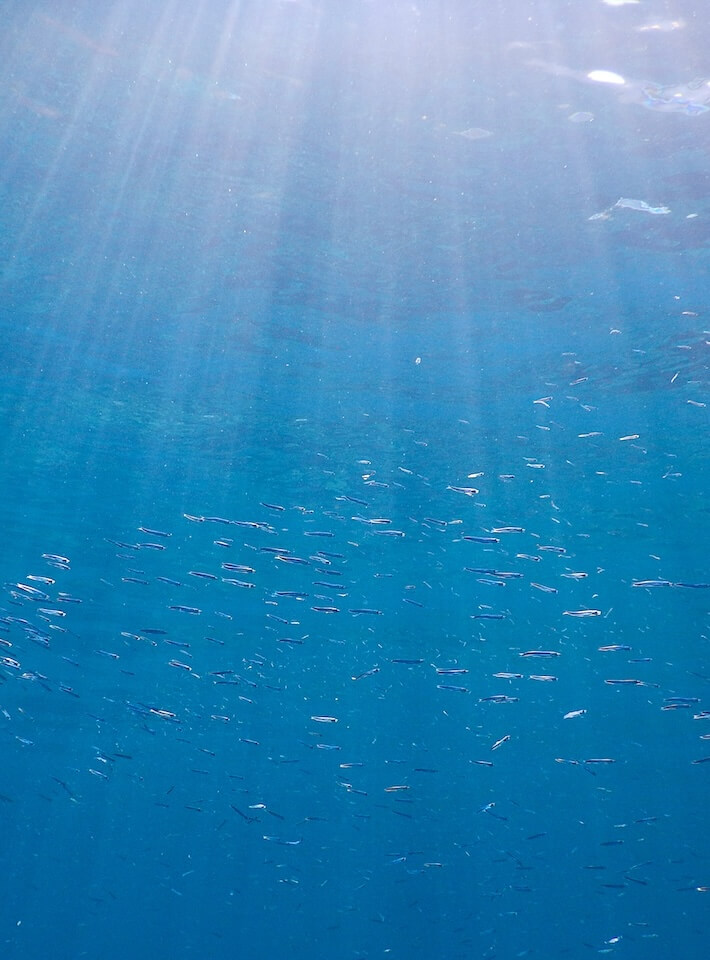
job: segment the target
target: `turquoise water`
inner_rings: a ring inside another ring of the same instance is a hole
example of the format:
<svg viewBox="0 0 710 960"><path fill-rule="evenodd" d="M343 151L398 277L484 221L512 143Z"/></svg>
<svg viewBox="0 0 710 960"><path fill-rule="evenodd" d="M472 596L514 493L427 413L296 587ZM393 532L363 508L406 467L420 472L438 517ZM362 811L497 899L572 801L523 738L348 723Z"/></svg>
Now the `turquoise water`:
<svg viewBox="0 0 710 960"><path fill-rule="evenodd" d="M1 477L0 634L0 937L3 958L312 958L705 957L710 877L707 822L709 746L707 505L710 72L706 18L700 3L550 3L169 2L6 4L0 48Z"/></svg>

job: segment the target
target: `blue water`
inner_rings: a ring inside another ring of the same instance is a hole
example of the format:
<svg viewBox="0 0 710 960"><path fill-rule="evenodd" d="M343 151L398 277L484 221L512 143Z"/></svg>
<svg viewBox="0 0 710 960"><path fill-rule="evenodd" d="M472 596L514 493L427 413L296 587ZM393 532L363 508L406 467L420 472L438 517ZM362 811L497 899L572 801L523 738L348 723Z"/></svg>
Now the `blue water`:
<svg viewBox="0 0 710 960"><path fill-rule="evenodd" d="M710 31L702 3L419 2L23 2L7 0L0 39L0 437L0 815L0 957L15 960L97 958L574 958L609 954L624 960L706 956L710 863L707 820L710 718L708 651L708 266L710 258Z"/></svg>

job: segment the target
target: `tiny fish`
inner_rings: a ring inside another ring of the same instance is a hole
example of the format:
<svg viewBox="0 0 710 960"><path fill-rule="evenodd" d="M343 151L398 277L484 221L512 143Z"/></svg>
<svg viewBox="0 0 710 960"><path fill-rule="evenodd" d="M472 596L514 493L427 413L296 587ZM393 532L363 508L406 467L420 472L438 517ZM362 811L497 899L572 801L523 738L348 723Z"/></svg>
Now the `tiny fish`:
<svg viewBox="0 0 710 960"><path fill-rule="evenodd" d="M373 668L363 673L356 676L352 676L351 679L354 681L362 679L380 672L380 667L373 667Z"/></svg>
<svg viewBox="0 0 710 960"><path fill-rule="evenodd" d="M527 658L550 658L560 656L559 651L543 650L530 650L519 653L519 656Z"/></svg>

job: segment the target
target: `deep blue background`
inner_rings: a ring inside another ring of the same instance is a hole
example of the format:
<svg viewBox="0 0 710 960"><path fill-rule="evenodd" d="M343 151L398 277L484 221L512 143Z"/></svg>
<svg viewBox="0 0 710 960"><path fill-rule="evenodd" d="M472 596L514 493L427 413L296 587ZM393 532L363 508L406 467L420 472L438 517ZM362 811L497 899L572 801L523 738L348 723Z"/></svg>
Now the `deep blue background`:
<svg viewBox="0 0 710 960"><path fill-rule="evenodd" d="M357 957L703 957L707 954L709 753L707 500L710 37L702 4L374 2L32 3L4 3L0 56L0 423L0 584L0 941L2 958ZM670 209L664 214L613 206L620 197ZM615 71L624 84L590 81L591 70ZM519 656L540 648L559 654L546 660Z"/></svg>

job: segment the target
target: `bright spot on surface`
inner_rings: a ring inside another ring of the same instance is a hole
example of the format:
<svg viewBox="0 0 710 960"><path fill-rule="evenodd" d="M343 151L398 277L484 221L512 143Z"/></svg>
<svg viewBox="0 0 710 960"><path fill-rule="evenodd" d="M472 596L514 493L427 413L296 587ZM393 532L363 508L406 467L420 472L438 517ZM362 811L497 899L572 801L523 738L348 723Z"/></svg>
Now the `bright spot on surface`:
<svg viewBox="0 0 710 960"><path fill-rule="evenodd" d="M605 4L614 7L618 6L622 6L626 4L637 3L640 1L638 0L602 0Z"/></svg>
<svg viewBox="0 0 710 960"><path fill-rule="evenodd" d="M572 122L577 123L583 123L590 122L594 120L594 116L592 113L585 111L579 111L581 112L576 112L570 115L568 119Z"/></svg>
<svg viewBox="0 0 710 960"><path fill-rule="evenodd" d="M605 70L594 70L587 74L588 79L596 82L622 85L625 84L625 80L620 74Z"/></svg>
<svg viewBox="0 0 710 960"><path fill-rule="evenodd" d="M685 21L681 20L664 20L646 24L637 28L638 32L669 32L685 28Z"/></svg>
<svg viewBox="0 0 710 960"><path fill-rule="evenodd" d="M456 134L467 139L474 140L483 139L492 136L492 132L483 128L472 127L462 131L458 131Z"/></svg>

